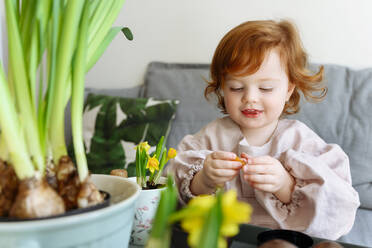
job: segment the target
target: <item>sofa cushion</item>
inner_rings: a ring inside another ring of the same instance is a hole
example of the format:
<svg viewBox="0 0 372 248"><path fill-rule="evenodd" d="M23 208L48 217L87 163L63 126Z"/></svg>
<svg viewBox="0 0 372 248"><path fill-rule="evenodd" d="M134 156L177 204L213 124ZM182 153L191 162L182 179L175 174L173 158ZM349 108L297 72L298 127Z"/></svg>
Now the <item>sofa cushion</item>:
<svg viewBox="0 0 372 248"><path fill-rule="evenodd" d="M287 117L297 119L305 123L323 138L326 142L339 144L349 156L353 184L360 195L362 207L372 209L371 193L365 188L371 188L372 176L372 112L368 107L372 100L372 69L354 70L343 66L333 65L325 65L325 82L329 89L326 99L319 103L309 103L302 98L300 113ZM185 135L197 132L200 128L221 115L215 101L207 102L204 98L203 94L206 84L204 80L209 78L209 64L182 64L154 62L149 64L146 75L144 89L145 96L180 99L180 105L177 110L176 116L169 140L169 144L174 147ZM314 71L319 67L314 64L309 67Z"/></svg>
<svg viewBox="0 0 372 248"><path fill-rule="evenodd" d="M218 116L222 116L213 101L207 102L204 97L204 89L206 85L205 79L208 79L209 69L209 64L170 64L158 62L151 62L148 67L145 79L144 96L149 97L164 98L179 99L180 103L177 110L176 115L168 142L169 146L176 147L183 137L187 134L195 133L208 123L213 120Z"/></svg>
<svg viewBox="0 0 372 248"><path fill-rule="evenodd" d="M124 168L128 170L128 176L135 176L135 146L143 141L147 141L154 151L159 140L163 135L167 138L176 109L178 102L177 100L156 100L152 98L134 98L116 97L104 95L89 94L87 98L84 110L83 121L84 124L83 133L89 167L89 170L94 173L109 173L113 169Z"/></svg>
<svg viewBox="0 0 372 248"><path fill-rule="evenodd" d="M365 209L358 209L355 219L354 225L349 233L345 235L338 239L339 241L348 243L358 245L365 247L372 247L372 237L371 233L372 227L372 211Z"/></svg>
<svg viewBox="0 0 372 248"><path fill-rule="evenodd" d="M89 94L104 95L111 96L124 97L131 98L135 98L143 96L143 92L144 88L143 85L139 85L141 86L136 86L128 88L120 88L114 89L104 88L98 89L100 88L91 88L89 87L85 88L85 96L88 96Z"/></svg>

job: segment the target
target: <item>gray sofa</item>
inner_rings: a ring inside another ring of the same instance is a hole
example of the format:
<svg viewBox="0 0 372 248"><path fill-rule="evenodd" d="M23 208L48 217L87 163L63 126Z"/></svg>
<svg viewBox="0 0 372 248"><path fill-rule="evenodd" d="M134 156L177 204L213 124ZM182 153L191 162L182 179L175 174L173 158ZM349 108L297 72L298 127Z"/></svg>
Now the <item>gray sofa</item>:
<svg viewBox="0 0 372 248"><path fill-rule="evenodd" d="M302 102L300 113L289 117L298 119L304 122L323 138L326 142L339 144L349 156L353 185L359 194L361 202L354 225L350 233L342 237L340 241L372 247L372 119L372 112L370 108L372 101L372 69L356 70L337 65L325 65L325 81L329 89L327 96L323 102L317 104ZM154 97L160 99L176 99L180 101L168 140L168 146L176 147L179 141L187 134L194 133L209 122L222 115L216 107L214 101L208 102L202 97L205 85L204 79L208 79L209 73L209 64L181 64L154 62L149 64L144 84L135 88L118 90L100 90L100 93L111 94L128 97ZM97 93L93 88L86 91ZM311 65L312 70L318 65Z"/></svg>

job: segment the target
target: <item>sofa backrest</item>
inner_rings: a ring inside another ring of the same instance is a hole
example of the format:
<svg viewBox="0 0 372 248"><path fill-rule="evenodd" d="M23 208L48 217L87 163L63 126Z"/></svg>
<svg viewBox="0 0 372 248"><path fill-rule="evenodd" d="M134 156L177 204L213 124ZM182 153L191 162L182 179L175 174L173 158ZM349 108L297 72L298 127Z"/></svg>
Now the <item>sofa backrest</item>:
<svg viewBox="0 0 372 248"><path fill-rule="evenodd" d="M206 85L206 81L209 77L209 65L205 64L170 64L157 62L153 62L148 67L145 78L144 89L144 97L154 97L162 99L176 99L180 100L172 127L167 144L171 147L177 147L177 145L186 134L191 134L195 133L208 123L213 120L218 116L222 116L214 103L206 101L204 97L204 89Z"/></svg>
<svg viewBox="0 0 372 248"><path fill-rule="evenodd" d="M372 69L356 70L337 65L325 65L325 82L329 89L326 97L321 103L310 103L302 99L300 113L287 117L300 120L305 123L327 142L339 144L349 156L353 185L359 193L363 207L372 209L372 166L372 112L370 108L372 101ZM203 95L206 84L205 80L209 80L209 64L186 64L151 62L148 67L145 78L143 96L170 99L178 99L180 102L168 141L169 146L175 147L185 135L194 133L211 121L222 115L216 107L215 101L207 102ZM309 68L315 72L319 66L314 64Z"/></svg>

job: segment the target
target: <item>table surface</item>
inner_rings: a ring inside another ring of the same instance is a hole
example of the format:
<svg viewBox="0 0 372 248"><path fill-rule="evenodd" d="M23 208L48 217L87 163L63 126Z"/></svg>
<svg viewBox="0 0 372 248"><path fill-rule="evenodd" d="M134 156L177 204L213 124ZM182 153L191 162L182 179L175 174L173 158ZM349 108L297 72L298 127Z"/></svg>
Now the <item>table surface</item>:
<svg viewBox="0 0 372 248"><path fill-rule="evenodd" d="M265 231L271 230L272 229L257 226L248 224L244 224L240 226L240 230L239 234L234 237L230 246L230 248L256 248L257 246L257 235L262 232ZM368 248L368 247L351 244L342 242L337 242L340 244L345 248ZM314 244L316 244L323 241L328 241L325 239L323 239L312 237L314 241ZM141 248L144 246L129 245L129 248Z"/></svg>

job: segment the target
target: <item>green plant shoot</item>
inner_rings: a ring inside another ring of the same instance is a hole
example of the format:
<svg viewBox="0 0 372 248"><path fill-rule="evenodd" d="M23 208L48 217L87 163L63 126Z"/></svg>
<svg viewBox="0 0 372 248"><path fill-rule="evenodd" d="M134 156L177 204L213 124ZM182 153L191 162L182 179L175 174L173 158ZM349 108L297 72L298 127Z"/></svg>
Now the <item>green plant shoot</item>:
<svg viewBox="0 0 372 248"><path fill-rule="evenodd" d="M84 181L88 174L82 135L82 109L84 98L84 87L85 75L94 65L114 38L123 29L124 36L133 39L130 29L112 26L122 7L124 0L29 0L25 1L5 0L5 9L7 30L9 67L6 74L1 60L0 67L0 145L7 148L0 154L1 158L13 166L19 179L35 176L35 172L44 175L47 162L51 160L57 165L61 156L67 155L64 130L65 116L65 110L67 103L71 98L72 127L74 148L80 180Z"/></svg>

